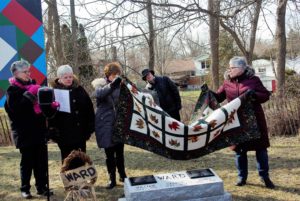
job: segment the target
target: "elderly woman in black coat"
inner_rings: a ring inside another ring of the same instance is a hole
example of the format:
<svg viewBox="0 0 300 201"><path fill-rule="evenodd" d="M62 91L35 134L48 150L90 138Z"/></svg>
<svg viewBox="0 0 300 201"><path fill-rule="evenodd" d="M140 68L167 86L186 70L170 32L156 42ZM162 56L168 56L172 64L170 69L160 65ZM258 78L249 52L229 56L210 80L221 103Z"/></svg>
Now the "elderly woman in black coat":
<svg viewBox="0 0 300 201"><path fill-rule="evenodd" d="M105 66L104 71L106 78L97 79L92 82L92 85L96 88L95 95L97 99L96 122L96 127L95 127L97 143L99 148L105 148L107 170L109 174L110 180L106 188L111 189L116 186L116 167L118 170L120 178L119 181L123 182L126 177L125 169L124 164L124 143L113 144L112 139L113 128L116 117L116 106L119 99L121 78L119 76L121 73L121 67L118 63L110 63Z"/></svg>
<svg viewBox="0 0 300 201"><path fill-rule="evenodd" d="M86 153L86 142L94 131L94 127L95 117L93 105L91 100L88 94L83 87L79 85L79 82L74 75L72 68L68 65L63 65L58 68L57 73L57 77L51 85L55 89L67 90L69 92L70 112L59 111L51 121L51 129L58 130L55 139L61 151L61 156L62 162L70 154L72 150L80 150Z"/></svg>
<svg viewBox="0 0 300 201"><path fill-rule="evenodd" d="M11 70L13 77L9 79L10 85L7 91L7 98L5 104L5 109L11 121L11 125L12 133L16 147L19 149L21 156L20 166L21 186L21 194L23 198L28 199L32 198L30 191L30 181L32 172L33 170L36 183L35 184L38 195L47 195L47 174L46 176L47 168L47 161L45 160L47 157L47 150L45 138L46 130L46 121L37 103L37 93L40 86L36 84L34 80L31 79L30 72L30 64L24 60L16 61L11 65Z"/></svg>

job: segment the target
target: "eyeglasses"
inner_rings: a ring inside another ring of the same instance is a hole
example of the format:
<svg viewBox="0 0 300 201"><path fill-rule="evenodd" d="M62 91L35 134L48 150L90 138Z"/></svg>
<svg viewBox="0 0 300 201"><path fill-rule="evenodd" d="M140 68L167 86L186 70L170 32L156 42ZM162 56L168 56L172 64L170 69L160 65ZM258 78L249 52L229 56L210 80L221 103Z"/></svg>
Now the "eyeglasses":
<svg viewBox="0 0 300 201"><path fill-rule="evenodd" d="M18 71L21 73L28 74L32 73L28 70L23 70L25 71Z"/></svg>
<svg viewBox="0 0 300 201"><path fill-rule="evenodd" d="M238 67L228 67L228 70L233 70L237 68L240 68Z"/></svg>

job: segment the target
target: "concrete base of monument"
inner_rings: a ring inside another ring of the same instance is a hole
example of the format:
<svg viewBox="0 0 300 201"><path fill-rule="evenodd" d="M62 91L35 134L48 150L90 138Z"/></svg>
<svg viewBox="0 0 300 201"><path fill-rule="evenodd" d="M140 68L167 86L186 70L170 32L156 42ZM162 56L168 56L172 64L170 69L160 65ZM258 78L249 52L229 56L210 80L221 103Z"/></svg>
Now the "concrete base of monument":
<svg viewBox="0 0 300 201"><path fill-rule="evenodd" d="M219 176L211 169L205 169L201 170L183 171L178 172L163 174L154 175L150 175L142 177L133 177L125 179L124 186L124 190L125 198L120 198L119 201L152 201L156 200L173 201L231 201L231 194L224 191L224 187L223 182Z"/></svg>

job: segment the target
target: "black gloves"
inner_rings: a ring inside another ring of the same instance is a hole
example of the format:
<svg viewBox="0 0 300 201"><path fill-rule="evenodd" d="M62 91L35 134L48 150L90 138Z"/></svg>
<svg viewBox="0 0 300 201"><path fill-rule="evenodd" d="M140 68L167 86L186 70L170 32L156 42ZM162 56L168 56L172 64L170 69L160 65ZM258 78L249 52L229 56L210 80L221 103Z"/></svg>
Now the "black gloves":
<svg viewBox="0 0 300 201"><path fill-rule="evenodd" d="M204 83L201 87L201 91L203 92L207 92L209 89L206 83Z"/></svg>
<svg viewBox="0 0 300 201"><path fill-rule="evenodd" d="M111 87L115 89L116 88L119 86L122 80L120 77L118 77L114 79L111 84Z"/></svg>

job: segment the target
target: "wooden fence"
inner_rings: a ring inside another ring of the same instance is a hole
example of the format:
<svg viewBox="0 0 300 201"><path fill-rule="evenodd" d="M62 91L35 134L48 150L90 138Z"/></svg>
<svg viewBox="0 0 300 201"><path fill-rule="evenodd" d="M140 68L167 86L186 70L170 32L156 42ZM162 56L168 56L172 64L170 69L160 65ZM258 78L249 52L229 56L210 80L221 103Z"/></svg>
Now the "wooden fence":
<svg viewBox="0 0 300 201"><path fill-rule="evenodd" d="M9 121L7 115L3 112L0 111L0 146L2 146L13 145L13 141L12 139L11 132L9 124Z"/></svg>

